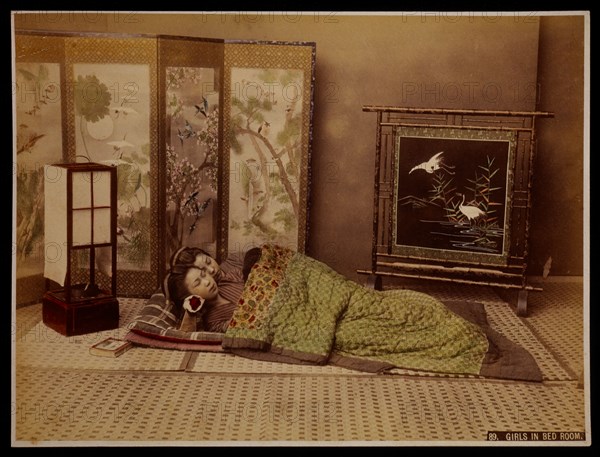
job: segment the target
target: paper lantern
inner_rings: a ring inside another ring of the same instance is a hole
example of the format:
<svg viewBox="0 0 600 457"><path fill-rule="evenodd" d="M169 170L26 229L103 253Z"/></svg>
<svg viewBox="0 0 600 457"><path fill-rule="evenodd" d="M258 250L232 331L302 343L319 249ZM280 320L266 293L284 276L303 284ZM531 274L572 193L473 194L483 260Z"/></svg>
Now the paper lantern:
<svg viewBox="0 0 600 457"><path fill-rule="evenodd" d="M116 168L96 163L71 163L45 166L45 235L46 251L44 276L60 286L46 292L43 299L43 320L46 325L65 335L75 335L117 328L119 323L119 305L116 296L116 252L117 220L116 203L117 181ZM109 282L109 287L102 287L97 284L97 268Z"/></svg>

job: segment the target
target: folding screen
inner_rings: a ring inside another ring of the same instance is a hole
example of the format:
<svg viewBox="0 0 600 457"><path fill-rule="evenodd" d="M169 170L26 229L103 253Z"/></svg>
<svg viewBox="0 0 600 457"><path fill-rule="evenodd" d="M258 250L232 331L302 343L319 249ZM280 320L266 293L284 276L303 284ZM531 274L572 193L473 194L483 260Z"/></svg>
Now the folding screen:
<svg viewBox="0 0 600 457"><path fill-rule="evenodd" d="M65 39L65 59L67 108L65 118L67 133L67 157L70 162L96 162L117 167L117 226L117 281L119 293L126 295L148 294L152 292L158 279L158 248L160 232L158 224L158 164L157 143L158 139L157 116L157 39L144 37L73 36ZM87 265L87 259L79 259L78 266Z"/></svg>
<svg viewBox="0 0 600 457"><path fill-rule="evenodd" d="M204 40L176 37L160 37L159 42L159 74L160 98L159 129L161 140L159 147L161 160L160 177L161 199L160 226L163 231L160 258L165 259L164 268L174 252L183 246L198 246L213 255L217 254L218 232L220 228L219 214L220 194L219 172L222 142L221 138L222 122L221 104L222 92L223 42L218 40Z"/></svg>
<svg viewBox="0 0 600 457"><path fill-rule="evenodd" d="M15 41L14 90L15 140L16 157L13 163L13 172L16 176L16 218L14 254L16 258L16 274L17 302L24 303L39 300L44 292L43 272L45 259L60 259L64 254L62 246L44 243L44 165L63 161L65 157L66 131L63 126L66 98L62 96L65 75L64 66L64 38L55 36L17 35Z"/></svg>
<svg viewBox="0 0 600 457"><path fill-rule="evenodd" d="M222 178L223 190L221 245L221 257L233 254L242 254L250 248L266 242L275 242L304 253L307 235L309 171L314 55L314 47L301 44L263 43L225 43L224 82L228 89L224 94L224 105L228 112L224 119L224 142L223 169L230 172Z"/></svg>
<svg viewBox="0 0 600 457"><path fill-rule="evenodd" d="M310 148L315 52L315 43L248 42L169 36L123 35L16 31L17 186L17 270L19 303L36 300L42 293L44 257L61 255L59 246L49 246L43 240L43 206L34 202L43 198L43 165L61 162L96 162L116 166L118 177L118 243L117 282L119 295L146 296L156 291L171 256L179 247L193 245L204 249L219 259L242 256L249 248L272 241L304 252L307 238ZM86 264L87 258L73 259L75 270ZM26 295L32 281L37 283L38 292Z"/></svg>

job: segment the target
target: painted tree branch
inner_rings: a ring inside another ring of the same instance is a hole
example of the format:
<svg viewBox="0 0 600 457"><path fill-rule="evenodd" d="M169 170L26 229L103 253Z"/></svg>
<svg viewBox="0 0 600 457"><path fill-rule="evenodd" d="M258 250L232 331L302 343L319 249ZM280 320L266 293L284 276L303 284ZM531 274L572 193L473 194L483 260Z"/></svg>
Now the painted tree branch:
<svg viewBox="0 0 600 457"><path fill-rule="evenodd" d="M198 170L201 171L204 169L209 168L215 168L218 166L213 162L209 161L205 161L200 165L198 166Z"/></svg>
<svg viewBox="0 0 600 457"><path fill-rule="evenodd" d="M266 172L268 166L267 163L266 158L257 140L254 136L250 136L251 141L259 157L262 173L261 173L265 187L265 195L261 206L252 214L251 219L252 223L258 227L261 231L269 236L277 235L277 233L270 225L263 222L262 218L267 212L271 196L271 191L270 187L269 176Z"/></svg>
<svg viewBox="0 0 600 457"><path fill-rule="evenodd" d="M179 248L180 241L178 236L180 223L179 222L178 211L176 211L171 222L169 224L169 243L171 252L173 252ZM181 202L178 198L174 203L176 205L176 209L180 207Z"/></svg>
<svg viewBox="0 0 600 457"><path fill-rule="evenodd" d="M267 148L268 149L278 168L280 177L283 185L290 198L295 216L298 218L299 214L299 205L298 198L286 172L280 156L271 144L265 137L250 129L246 128L238 127L238 132L249 135L252 140L260 139Z"/></svg>
<svg viewBox="0 0 600 457"><path fill-rule="evenodd" d="M28 217L21 220L17 228L17 244L19 257L22 261L26 258L29 245L34 235L34 227L37 220L42 217L41 213L43 209L43 200L44 196L43 191L43 185L44 181L42 171L37 173L40 174L35 193L36 197L32 205L32 211Z"/></svg>

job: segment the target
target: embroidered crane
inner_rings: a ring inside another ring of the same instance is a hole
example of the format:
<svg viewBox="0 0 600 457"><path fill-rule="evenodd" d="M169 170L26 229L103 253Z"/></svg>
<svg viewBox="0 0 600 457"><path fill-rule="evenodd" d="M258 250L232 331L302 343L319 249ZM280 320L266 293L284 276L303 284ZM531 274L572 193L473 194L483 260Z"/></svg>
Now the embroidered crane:
<svg viewBox="0 0 600 457"><path fill-rule="evenodd" d="M463 193L462 197L462 201L459 207L460 212L468 218L469 222L480 217L485 214L481 209L476 206L470 205L464 205L465 200L465 196Z"/></svg>
<svg viewBox="0 0 600 457"><path fill-rule="evenodd" d="M420 164L412 168L409 172L409 174L416 170L423 169L428 173L432 173L437 170L442 169L446 171L451 174L455 174L450 170L456 168L453 166L449 166L444 164L441 156L445 151L441 151L434 155L427 161Z"/></svg>

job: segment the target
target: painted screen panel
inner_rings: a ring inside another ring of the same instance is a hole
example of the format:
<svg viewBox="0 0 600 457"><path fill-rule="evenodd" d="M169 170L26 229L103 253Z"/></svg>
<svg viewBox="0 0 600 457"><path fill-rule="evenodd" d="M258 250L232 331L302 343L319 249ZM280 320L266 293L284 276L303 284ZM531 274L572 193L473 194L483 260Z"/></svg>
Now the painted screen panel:
<svg viewBox="0 0 600 457"><path fill-rule="evenodd" d="M166 255L167 259L182 246L198 246L212 254L216 252L216 223L218 203L219 129L219 108L218 69L213 68L169 66L165 68L166 88L166 105L165 119L167 136L166 153Z"/></svg>
<svg viewBox="0 0 600 457"><path fill-rule="evenodd" d="M399 129L396 145L396 171L394 195L393 237L393 253L417 256L432 256L447 260L464 260L485 259L489 262L501 264L506 263L510 242L510 216L513 166L515 150L515 137L513 132L466 129L406 128Z"/></svg>
<svg viewBox="0 0 600 457"><path fill-rule="evenodd" d="M229 217L229 251L240 251L247 247L258 246L266 242L276 242L283 245L296 246L298 235L298 221L299 205L302 123L302 95L304 88L303 73L299 70L233 68L231 74L232 90L230 120L232 131L230 136Z"/></svg>

